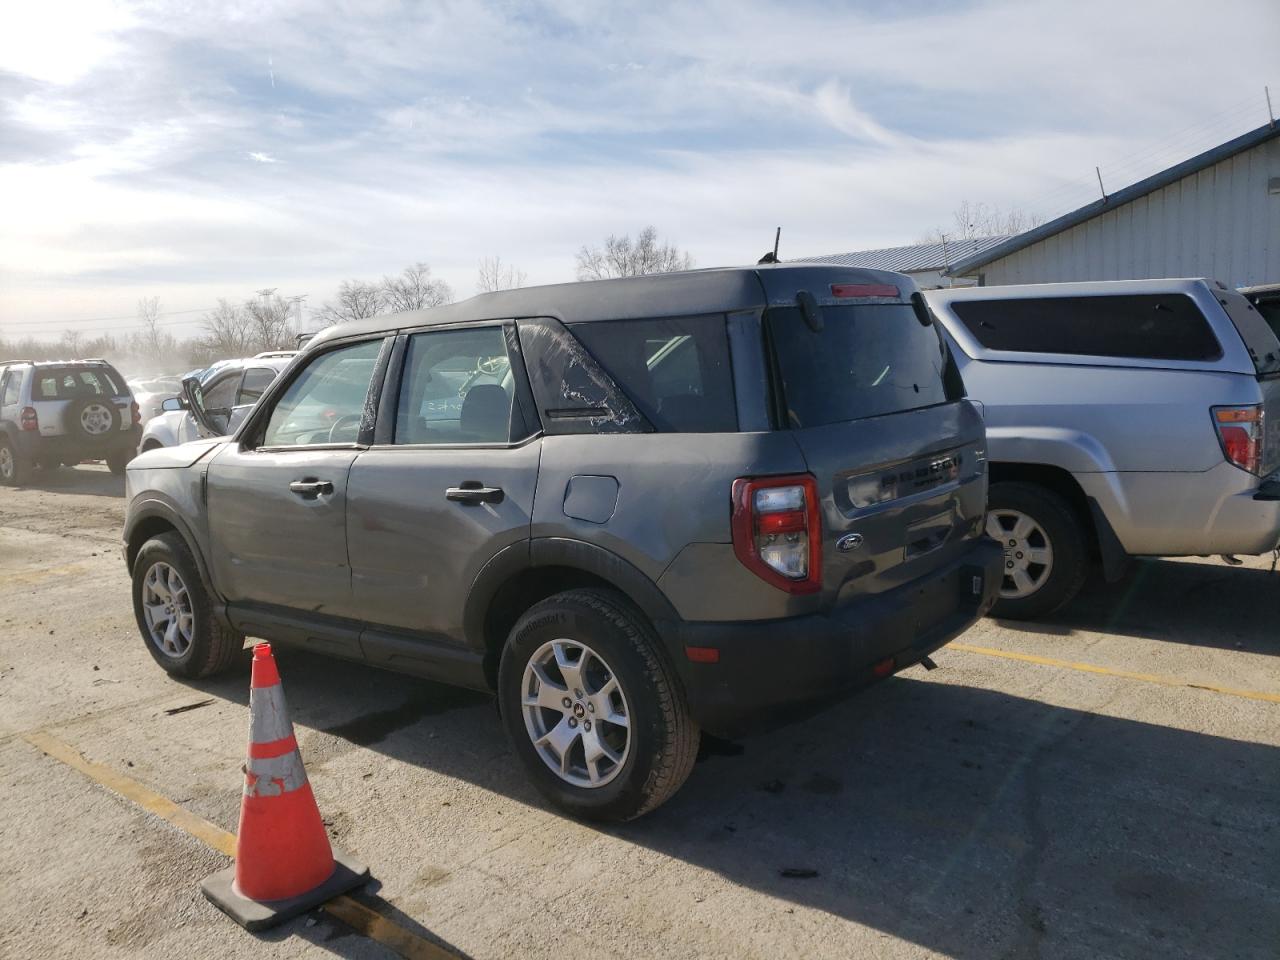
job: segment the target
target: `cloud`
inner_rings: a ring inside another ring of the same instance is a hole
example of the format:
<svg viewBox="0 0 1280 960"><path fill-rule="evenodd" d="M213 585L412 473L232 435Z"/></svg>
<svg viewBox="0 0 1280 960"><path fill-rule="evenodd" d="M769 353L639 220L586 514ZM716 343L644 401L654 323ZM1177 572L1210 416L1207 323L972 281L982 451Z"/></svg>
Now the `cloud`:
<svg viewBox="0 0 1280 960"><path fill-rule="evenodd" d="M570 279L580 245L651 223L705 265L753 261L782 223L784 257L911 242L968 198L1052 215L1093 197L1092 167L1099 162L1111 188L1264 121L1260 92L1280 11L1271 0L1222 0L1223 22L1254 24L1225 46L1206 45L1189 2L1114 4L974 0L887 13L880 7L801 0L784 6L759 0L599 5L581 0L551 0L534 8L453 0L423 5L381 0L335 10L322 0L172 6L161 1L142 7L87 3L76 14L49 4L26 5L0 41L0 321L128 314L143 289L177 310L273 284L325 300L344 276L376 276L424 258L458 290L470 290L479 259L497 253L539 282ZM85 297L98 306L72 313Z"/></svg>

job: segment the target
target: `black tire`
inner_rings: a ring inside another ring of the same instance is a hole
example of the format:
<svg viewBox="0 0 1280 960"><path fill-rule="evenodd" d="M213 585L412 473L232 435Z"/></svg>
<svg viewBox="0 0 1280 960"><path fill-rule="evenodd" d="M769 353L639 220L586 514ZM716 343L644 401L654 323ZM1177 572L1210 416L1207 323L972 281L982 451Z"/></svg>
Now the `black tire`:
<svg viewBox="0 0 1280 960"><path fill-rule="evenodd" d="M133 566L133 601L136 620L145 646L160 666L173 675L194 679L214 676L232 669L245 655L244 636L223 626L214 616L211 602L196 564L186 543L176 532L167 532L148 540L139 551ZM143 603L143 588L148 572L158 563L165 563L177 572L186 586L193 620L191 642L182 655L174 656L163 652L151 638Z"/></svg>
<svg viewBox="0 0 1280 960"><path fill-rule="evenodd" d="M24 486L29 480L33 465L28 459L23 456L15 444L1 433L0 435L0 485L7 486Z"/></svg>
<svg viewBox="0 0 1280 960"><path fill-rule="evenodd" d="M118 450L108 455L107 460L107 464L112 474L119 475L123 475L129 462L134 458L135 454L134 449L126 447Z"/></svg>
<svg viewBox="0 0 1280 960"><path fill-rule="evenodd" d="M87 396L71 401L64 411L62 421L63 431L67 436L94 441L100 441L121 429L121 413L109 397ZM96 421L101 429L89 430L81 418L85 411L91 407L97 408L99 415Z"/></svg>
<svg viewBox="0 0 1280 960"><path fill-rule="evenodd" d="M1051 614L1069 603L1083 586L1090 569L1086 522L1063 497L1047 488L1033 483L1009 481L991 484L988 497L988 513L1005 509L1015 511L1028 517L1039 527L1052 550L1052 563L1044 580L1032 593L1017 598L1001 596L992 609L991 616L1004 619L1030 620ZM1008 554L1010 545L1006 539L1002 544L1006 550L1006 570L1015 559ZM1001 589L1013 585L1007 577Z"/></svg>
<svg viewBox="0 0 1280 960"><path fill-rule="evenodd" d="M606 590L582 589L558 594L531 607L514 626L504 648L499 672L498 701L503 721L515 750L536 787L557 807L578 818L619 823L638 817L668 800L689 776L697 756L700 734L689 713L683 687L648 620L621 595ZM548 642L557 638L589 643L592 650L607 662L625 695L629 722L630 747L614 777L602 786L588 787L570 784L548 766L535 747L525 721L522 698L525 671L532 657Z"/></svg>

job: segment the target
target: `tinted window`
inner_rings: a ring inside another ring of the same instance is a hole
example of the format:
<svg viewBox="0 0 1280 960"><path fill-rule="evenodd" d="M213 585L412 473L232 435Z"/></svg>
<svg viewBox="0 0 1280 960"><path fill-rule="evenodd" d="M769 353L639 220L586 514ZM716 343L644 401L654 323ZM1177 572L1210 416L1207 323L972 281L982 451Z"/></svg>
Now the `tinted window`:
<svg viewBox="0 0 1280 960"><path fill-rule="evenodd" d="M951 308L977 340L990 350L1186 361L1211 360L1222 356L1220 347L1199 307L1183 294L1151 295L1072 297L952 302Z"/></svg>
<svg viewBox="0 0 1280 960"><path fill-rule="evenodd" d="M515 386L502 327L490 327L477 329L441 331L414 334L409 340L397 413L394 442L398 444L481 443L505 443L512 439L512 414Z"/></svg>
<svg viewBox="0 0 1280 960"><path fill-rule="evenodd" d="M894 304L878 305L822 306L823 327L819 332L811 329L797 307L772 308L765 312L766 322L778 366L789 426L803 428L889 414L958 400L959 392L949 393L944 381L947 355L934 326L922 326L911 306Z"/></svg>
<svg viewBox="0 0 1280 960"><path fill-rule="evenodd" d="M382 340L372 340L346 346L315 357L280 397L271 413L264 435L263 446L305 445L327 443L353 443L358 439L375 364L382 346Z"/></svg>
<svg viewBox="0 0 1280 960"><path fill-rule="evenodd" d="M246 371L240 387L238 401L238 405L250 405L256 403L266 389L274 380L276 376L276 371L268 368L251 368Z"/></svg>
<svg viewBox="0 0 1280 960"><path fill-rule="evenodd" d="M731 432L738 428L724 317L720 316L594 322L572 325L571 331L659 432Z"/></svg>

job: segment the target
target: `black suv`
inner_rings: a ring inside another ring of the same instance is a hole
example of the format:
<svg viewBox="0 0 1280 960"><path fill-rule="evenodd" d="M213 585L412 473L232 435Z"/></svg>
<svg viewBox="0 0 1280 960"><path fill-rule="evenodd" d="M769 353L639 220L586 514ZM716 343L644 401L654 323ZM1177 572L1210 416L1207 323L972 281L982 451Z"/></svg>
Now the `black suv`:
<svg viewBox="0 0 1280 960"><path fill-rule="evenodd" d="M508 734L536 785L561 807L580 815L619 820L639 815L671 796L692 770L701 730L728 735L873 681L918 662L990 609L999 588L1002 550L984 534L986 477L984 429L924 303L906 276L826 266L775 266L694 272L490 293L452 306L344 324L319 334L268 389L231 440L211 439L141 454L128 468L125 548L139 628L148 650L165 669L182 676L208 676L238 659L245 634L496 693ZM187 405L201 414L199 384L187 382Z"/></svg>

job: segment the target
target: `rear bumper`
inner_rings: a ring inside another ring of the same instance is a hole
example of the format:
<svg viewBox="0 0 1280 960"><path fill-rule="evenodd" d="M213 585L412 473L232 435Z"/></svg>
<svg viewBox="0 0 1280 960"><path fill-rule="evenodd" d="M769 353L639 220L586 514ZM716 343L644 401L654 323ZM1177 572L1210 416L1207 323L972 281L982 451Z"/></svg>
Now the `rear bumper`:
<svg viewBox="0 0 1280 960"><path fill-rule="evenodd" d="M732 735L784 722L827 701L915 663L956 636L989 611L998 596L1003 558L999 543L984 537L952 564L894 590L845 605L831 612L786 619L737 623L681 621L675 628L680 647L711 647L719 651L718 663L688 663L685 675L689 705L701 727L718 735Z"/></svg>
<svg viewBox="0 0 1280 960"><path fill-rule="evenodd" d="M90 439L85 437L64 435L56 436L45 436L34 432L20 431L14 434L19 455L31 459L50 459L55 458L72 463L87 459L100 459L125 450L136 451L141 435L141 426L133 425L130 429L113 431L103 437Z"/></svg>

